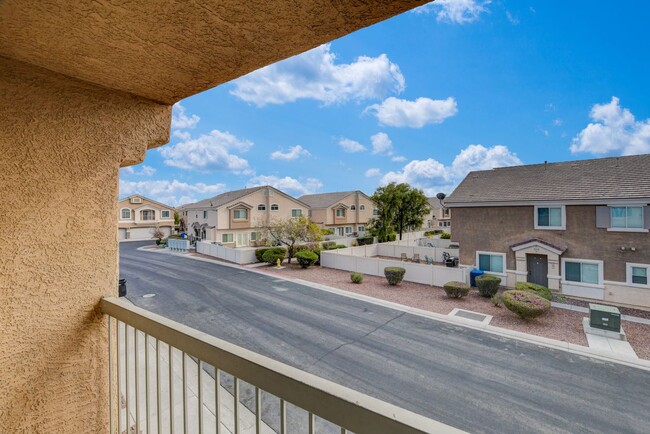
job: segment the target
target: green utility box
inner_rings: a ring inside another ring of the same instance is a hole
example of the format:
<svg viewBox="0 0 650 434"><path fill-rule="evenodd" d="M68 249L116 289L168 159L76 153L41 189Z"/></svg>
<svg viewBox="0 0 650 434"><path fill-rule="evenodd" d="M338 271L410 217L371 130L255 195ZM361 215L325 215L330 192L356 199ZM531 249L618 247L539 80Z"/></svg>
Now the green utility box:
<svg viewBox="0 0 650 434"><path fill-rule="evenodd" d="M590 303L589 305L590 313L590 326L594 328L620 333L621 329L621 315L619 311L616 307L609 306Z"/></svg>

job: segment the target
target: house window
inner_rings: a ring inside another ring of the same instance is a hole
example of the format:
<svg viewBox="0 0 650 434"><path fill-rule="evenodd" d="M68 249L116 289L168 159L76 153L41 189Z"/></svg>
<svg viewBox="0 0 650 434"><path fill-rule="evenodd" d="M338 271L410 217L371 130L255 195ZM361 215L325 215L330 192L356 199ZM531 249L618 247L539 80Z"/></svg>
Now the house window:
<svg viewBox="0 0 650 434"><path fill-rule="evenodd" d="M291 212L291 217L293 218L297 218L302 216L302 210L300 209L292 209Z"/></svg>
<svg viewBox="0 0 650 434"><path fill-rule="evenodd" d="M170 218L170 211L166 210L167 211L161 211L161 218Z"/></svg>
<svg viewBox="0 0 650 434"><path fill-rule="evenodd" d="M155 220L155 211L153 210L142 210L141 213L141 220L144 221L150 221Z"/></svg>
<svg viewBox="0 0 650 434"><path fill-rule="evenodd" d="M357 210L356 209L356 206L355 205L351 205L350 209L353 211Z"/></svg>
<svg viewBox="0 0 650 434"><path fill-rule="evenodd" d="M244 220L248 218L248 210L246 209L237 209L233 211L233 216L235 220Z"/></svg>
<svg viewBox="0 0 650 434"><path fill-rule="evenodd" d="M121 210L121 218L124 219L131 219L131 211L129 208L125 208Z"/></svg>
<svg viewBox="0 0 650 434"><path fill-rule="evenodd" d="M229 234L222 234L222 242L225 243L232 243L234 239L233 234L231 233Z"/></svg>
<svg viewBox="0 0 650 434"><path fill-rule="evenodd" d="M208 211L203 211L203 218L206 219L207 219Z"/></svg>
<svg viewBox="0 0 650 434"><path fill-rule="evenodd" d="M365 211L365 205L361 204L363 205L360 205L359 210L361 211Z"/></svg>
<svg viewBox="0 0 650 434"><path fill-rule="evenodd" d="M263 204L259 204L257 208L259 212L260 211L264 211L266 210L266 206Z"/></svg>
<svg viewBox="0 0 650 434"><path fill-rule="evenodd" d="M259 232L251 232L251 238L250 236L251 241L259 241L261 238L261 233Z"/></svg>
<svg viewBox="0 0 650 434"><path fill-rule="evenodd" d="M644 264L637 264L627 263L627 283L632 285L648 287L648 277L650 269L650 265Z"/></svg>
<svg viewBox="0 0 650 434"><path fill-rule="evenodd" d="M601 285L601 270L602 262L598 261L589 261L573 260L563 260L564 268L564 280L567 282L572 282L588 284Z"/></svg>
<svg viewBox="0 0 650 434"><path fill-rule="evenodd" d="M559 229L564 230L566 226L565 219L565 206L535 206L535 229Z"/></svg>
<svg viewBox="0 0 650 434"><path fill-rule="evenodd" d="M345 233L348 234L352 233L352 227L345 227Z"/></svg>
<svg viewBox="0 0 650 434"><path fill-rule="evenodd" d="M505 254L500 253L484 252L477 252L477 260L478 268L483 271L490 273L494 273L501 274L505 273L505 269L504 265L505 261Z"/></svg>
<svg viewBox="0 0 650 434"><path fill-rule="evenodd" d="M272 204L271 207L271 211L278 211L279 209L279 205L277 204Z"/></svg>
<svg viewBox="0 0 650 434"><path fill-rule="evenodd" d="M643 207L611 207L611 228L615 228L619 229L623 228L628 229L643 229Z"/></svg>
<svg viewBox="0 0 650 434"><path fill-rule="evenodd" d="M358 225L357 231L360 232L365 232L365 226L361 225L359 227Z"/></svg>
<svg viewBox="0 0 650 434"><path fill-rule="evenodd" d="M336 210L336 217L345 217L345 209L341 208Z"/></svg>
<svg viewBox="0 0 650 434"><path fill-rule="evenodd" d="M379 213L378 209L374 208L373 211L373 216L378 216L379 214Z"/></svg>

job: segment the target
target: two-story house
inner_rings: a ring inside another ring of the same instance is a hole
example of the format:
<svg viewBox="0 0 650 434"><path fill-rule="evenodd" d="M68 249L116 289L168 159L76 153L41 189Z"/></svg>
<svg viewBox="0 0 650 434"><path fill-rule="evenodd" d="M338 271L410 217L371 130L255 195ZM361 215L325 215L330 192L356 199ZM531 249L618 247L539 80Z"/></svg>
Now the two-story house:
<svg viewBox="0 0 650 434"><path fill-rule="evenodd" d="M246 247L260 240L262 228L275 220L308 216L308 206L300 201L281 191L271 186L261 186L227 192L192 204L183 205L183 215L189 232L201 239L221 243L226 246L233 247Z"/></svg>
<svg viewBox="0 0 650 434"><path fill-rule="evenodd" d="M153 233L157 227L164 233L165 237L171 235L174 225L174 208L140 195L135 194L122 199L118 203L118 240L136 239L141 240L153 238Z"/></svg>
<svg viewBox="0 0 650 434"><path fill-rule="evenodd" d="M372 217L376 216L377 211L374 204L369 196L360 191L349 191L347 192L339 192L305 195L302 196L298 199L309 206L310 210L310 219L324 228L334 230L335 235L343 236L350 235L354 233L361 235L365 233L367 223Z"/></svg>
<svg viewBox="0 0 650 434"><path fill-rule="evenodd" d="M432 197L427 199L429 204L430 211L425 220L425 227L429 229L440 229L446 232L451 232L451 210L448 208L443 206L437 197Z"/></svg>
<svg viewBox="0 0 650 434"><path fill-rule="evenodd" d="M454 220L453 240L460 243L460 261L501 277L506 285L512 287L519 281L534 282L568 295L639 306L650 307L650 155L631 156L511 167L469 173L445 202L447 207L453 208Z"/></svg>

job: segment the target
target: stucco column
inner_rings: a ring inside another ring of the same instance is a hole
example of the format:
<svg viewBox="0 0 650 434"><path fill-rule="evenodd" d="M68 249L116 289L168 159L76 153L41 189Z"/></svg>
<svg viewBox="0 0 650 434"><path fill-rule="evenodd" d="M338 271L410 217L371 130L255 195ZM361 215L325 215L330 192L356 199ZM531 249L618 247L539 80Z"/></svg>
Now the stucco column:
<svg viewBox="0 0 650 434"><path fill-rule="evenodd" d="M84 433L108 431L108 362L107 321L96 309L102 295L117 294L118 269L117 206L119 166L141 162L147 148L165 143L168 139L171 107L69 78L0 56L0 253L0 420L0 432Z"/></svg>

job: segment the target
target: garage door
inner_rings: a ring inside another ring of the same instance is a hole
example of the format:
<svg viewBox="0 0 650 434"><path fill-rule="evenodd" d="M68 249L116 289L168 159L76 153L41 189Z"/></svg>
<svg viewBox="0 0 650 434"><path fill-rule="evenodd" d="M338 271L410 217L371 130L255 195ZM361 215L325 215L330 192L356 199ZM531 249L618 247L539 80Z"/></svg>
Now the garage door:
<svg viewBox="0 0 650 434"><path fill-rule="evenodd" d="M121 228L119 229L118 230L118 240L122 240L126 239L126 230L125 228Z"/></svg>
<svg viewBox="0 0 650 434"><path fill-rule="evenodd" d="M171 227L161 227L160 229L165 235L165 237L169 237L171 234Z"/></svg>
<svg viewBox="0 0 650 434"><path fill-rule="evenodd" d="M131 228L130 231L130 239L152 239L152 228Z"/></svg>

